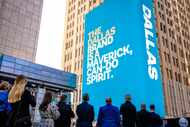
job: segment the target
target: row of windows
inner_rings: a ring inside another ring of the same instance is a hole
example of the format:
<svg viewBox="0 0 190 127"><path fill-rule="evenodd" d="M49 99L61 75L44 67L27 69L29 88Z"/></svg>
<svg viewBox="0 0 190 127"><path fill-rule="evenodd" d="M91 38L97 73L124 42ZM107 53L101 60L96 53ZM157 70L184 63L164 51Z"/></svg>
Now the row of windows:
<svg viewBox="0 0 190 127"><path fill-rule="evenodd" d="M180 20L185 22L186 23L187 23L187 19L185 13L181 13L180 11L179 16Z"/></svg>
<svg viewBox="0 0 190 127"><path fill-rule="evenodd" d="M177 53L177 48L176 44L171 43L171 51L174 51L172 52Z"/></svg>
<svg viewBox="0 0 190 127"><path fill-rule="evenodd" d="M75 62L74 71L76 71L82 69L83 65L83 60L79 60L81 61Z"/></svg>
<svg viewBox="0 0 190 127"><path fill-rule="evenodd" d="M161 22L160 23L160 30L165 33L167 32L166 27L166 25Z"/></svg>
<svg viewBox="0 0 190 127"><path fill-rule="evenodd" d="M166 9L166 15L170 17L172 16L172 12L170 10Z"/></svg>
<svg viewBox="0 0 190 127"><path fill-rule="evenodd" d="M187 31L188 31L188 23L182 20L181 21L180 23L181 27L182 28Z"/></svg>
<svg viewBox="0 0 190 127"><path fill-rule="evenodd" d="M166 71L168 79L173 80L177 81L175 82L183 83L185 85L190 85L188 81L188 78L186 77L182 77L180 73L176 72L174 72L170 69L166 68ZM182 80L183 80L183 81L182 82Z"/></svg>
<svg viewBox="0 0 190 127"><path fill-rule="evenodd" d="M69 40L71 41L66 42L65 47L66 50L72 47L73 45L73 39Z"/></svg>
<svg viewBox="0 0 190 127"><path fill-rule="evenodd" d="M76 48L75 51L75 58L77 58L83 55L84 50L83 47L78 47L80 48Z"/></svg>
<svg viewBox="0 0 190 127"><path fill-rule="evenodd" d="M67 39L74 35L74 31L72 30L71 30L67 32L66 37Z"/></svg>
<svg viewBox="0 0 190 127"><path fill-rule="evenodd" d="M157 4L159 9L164 10L164 8L163 4L158 1L158 3Z"/></svg>
<svg viewBox="0 0 190 127"><path fill-rule="evenodd" d="M82 43L83 45L84 41L84 33L77 35L76 38L76 44L81 44Z"/></svg>
<svg viewBox="0 0 190 127"><path fill-rule="evenodd" d="M65 60L63 61L67 62L71 60L72 58L72 52L70 53L66 53L65 58Z"/></svg>
<svg viewBox="0 0 190 127"><path fill-rule="evenodd" d="M181 32L183 37L187 39L190 39L190 36L188 32L190 31L184 31L182 28Z"/></svg>
<svg viewBox="0 0 190 127"><path fill-rule="evenodd" d="M162 38L163 46L169 49L171 48L171 52L172 51L175 53L177 53L177 48L176 44L175 44L171 42L169 46L169 44L168 39L167 39L162 36Z"/></svg>
<svg viewBox="0 0 190 127"><path fill-rule="evenodd" d="M75 3L76 0L70 0L69 2L69 6L70 6Z"/></svg>
<svg viewBox="0 0 190 127"><path fill-rule="evenodd" d="M77 35L76 38L76 45L81 44L83 44L84 38L84 33ZM70 40L70 42L68 38L67 40L69 41L65 43L65 48L66 50L72 47L73 45L73 39ZM72 36L73 35L72 31L70 35L70 33L68 33L68 37Z"/></svg>
<svg viewBox="0 0 190 127"><path fill-rule="evenodd" d="M68 14L70 14L74 9L75 11L75 5L71 6L69 6L70 8L68 10Z"/></svg>
<svg viewBox="0 0 190 127"><path fill-rule="evenodd" d="M174 56L172 57L169 53L164 52L164 58L165 58L165 60L167 63L171 64L172 62L174 66L180 69L180 65L179 65L179 59L175 57ZM188 70L188 67L185 64L184 62L181 62L181 70L184 71L185 73L188 72L187 70ZM190 72L189 73L190 74ZM190 65L189 65L190 66ZM189 71L190 71L190 70Z"/></svg>
<svg viewBox="0 0 190 127"><path fill-rule="evenodd" d="M78 81L81 85L82 81L82 74L80 74L78 78ZM81 93L82 93L82 92L81 91Z"/></svg>
<svg viewBox="0 0 190 127"><path fill-rule="evenodd" d="M177 31L179 32L181 31L178 31L179 29L178 28L180 27L175 27L177 28L175 32L173 31L175 30L173 30L169 27L167 27L169 28L167 29L166 25L161 22L160 23L160 30L164 33L165 33L166 35L167 31L168 30L168 31L169 37L173 38L174 40L175 38L175 33ZM190 36L188 32L183 30L182 28L181 33L183 34L181 35L187 39L190 39Z"/></svg>
<svg viewBox="0 0 190 127"><path fill-rule="evenodd" d="M79 57L83 56L84 51L83 47L78 47L80 48L76 48L75 51L75 58L81 58ZM70 53L66 53L65 58L65 60L63 61L67 62L71 60L73 58L72 53L71 51Z"/></svg>
<svg viewBox="0 0 190 127"><path fill-rule="evenodd" d="M186 52L186 54L185 52L186 58L189 64L190 64L190 53ZM190 68L189 71L190 73Z"/></svg>
<svg viewBox="0 0 190 127"><path fill-rule="evenodd" d="M69 13L69 15L67 21L68 23L74 19L75 15L75 13Z"/></svg>
<svg viewBox="0 0 190 127"><path fill-rule="evenodd" d="M83 24L79 25L77 27L77 32L79 32L83 31Z"/></svg>
<svg viewBox="0 0 190 127"><path fill-rule="evenodd" d="M74 21L73 21L67 24L67 30L68 30L74 27ZM69 35L67 33L67 39Z"/></svg>
<svg viewBox="0 0 190 127"><path fill-rule="evenodd" d="M65 66L64 71L69 72L71 72L71 65L70 65L66 67Z"/></svg>
<svg viewBox="0 0 190 127"><path fill-rule="evenodd" d="M168 28L168 32L170 37L174 39L175 37L175 35L174 30L173 30L170 28Z"/></svg>
<svg viewBox="0 0 190 127"><path fill-rule="evenodd" d="M76 61L74 64L74 70L72 70L72 65L70 64L63 69L67 72L74 72L81 71L81 70L83 66L83 60L78 60L80 61Z"/></svg>
<svg viewBox="0 0 190 127"><path fill-rule="evenodd" d="M160 11L159 10L159 15L162 20L165 21L165 19L166 19L164 14ZM173 26L173 22L168 16L167 20L167 24L171 26Z"/></svg>
<svg viewBox="0 0 190 127"><path fill-rule="evenodd" d="M83 15L78 15L77 19L77 23L78 25L82 23L84 23Z"/></svg>
<svg viewBox="0 0 190 127"><path fill-rule="evenodd" d="M174 56L172 57L170 56L171 55L165 52L164 53L165 60L167 63L171 63L171 59L173 61L173 65L177 67L179 67L179 62L178 58L174 57Z"/></svg>
<svg viewBox="0 0 190 127"><path fill-rule="evenodd" d="M84 4L85 2L85 0L78 0L78 7Z"/></svg>
<svg viewBox="0 0 190 127"><path fill-rule="evenodd" d="M78 9L78 15L81 14L83 14L84 11L85 13L86 7L85 5L81 7Z"/></svg>

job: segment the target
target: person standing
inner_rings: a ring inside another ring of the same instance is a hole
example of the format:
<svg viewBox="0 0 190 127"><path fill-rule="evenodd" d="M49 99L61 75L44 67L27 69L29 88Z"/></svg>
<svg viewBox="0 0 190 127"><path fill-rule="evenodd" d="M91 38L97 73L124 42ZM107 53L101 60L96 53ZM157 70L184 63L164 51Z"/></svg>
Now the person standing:
<svg viewBox="0 0 190 127"><path fill-rule="evenodd" d="M6 120L8 116L8 112L12 111L11 110L11 106L8 102L8 93L10 84L8 82L4 81L0 84L0 127L5 127L6 125Z"/></svg>
<svg viewBox="0 0 190 127"><path fill-rule="evenodd" d="M141 109L138 113L137 111L137 126L140 127L148 127L148 117L149 113L146 109L146 105L145 104L141 104Z"/></svg>
<svg viewBox="0 0 190 127"><path fill-rule="evenodd" d="M100 108L99 111L97 125L97 127L120 127L120 114L119 109L115 106L112 105L112 101L111 98L106 98L106 105Z"/></svg>
<svg viewBox="0 0 190 127"><path fill-rule="evenodd" d="M64 124L64 127L70 127L71 125L71 118L74 118L75 116L74 112L72 111L71 106L66 103L66 99L67 97L66 95L62 95L60 101L57 105L60 113L60 117L55 121L55 127L63 127Z"/></svg>
<svg viewBox="0 0 190 127"><path fill-rule="evenodd" d="M44 96L43 100L39 108L39 110L41 118L40 124L37 126L42 127L54 127L54 120L58 119L60 116L60 114L58 110L57 111L57 107L55 107L50 104L52 101L52 93L50 92L46 92Z"/></svg>
<svg viewBox="0 0 190 127"><path fill-rule="evenodd" d="M89 99L89 95L88 94L84 94L83 97L83 102L77 106L77 108L76 113L78 117L76 125L78 127L92 127L92 123L94 119L94 110L93 106L88 103Z"/></svg>
<svg viewBox="0 0 190 127"><path fill-rule="evenodd" d="M120 112L122 116L122 123L123 127L135 127L136 123L136 108L131 102L131 97L130 95L126 95L125 97L125 101L126 100L124 104L122 104L120 108Z"/></svg>
<svg viewBox="0 0 190 127"><path fill-rule="evenodd" d="M8 98L8 102L10 103L12 108L12 113L11 111L9 119L7 125L7 126L12 127L31 127L32 123L31 122L31 118L29 110L29 106L35 107L36 103L35 99L34 98L28 90L26 90L27 81L25 76L21 75L17 76L13 86L11 90L10 91Z"/></svg>
<svg viewBox="0 0 190 127"><path fill-rule="evenodd" d="M148 126L151 127L161 127L163 122L162 121L161 116L160 118L159 114L155 113L155 105L151 104L153 105L150 105L150 109L149 118L148 120L150 125Z"/></svg>

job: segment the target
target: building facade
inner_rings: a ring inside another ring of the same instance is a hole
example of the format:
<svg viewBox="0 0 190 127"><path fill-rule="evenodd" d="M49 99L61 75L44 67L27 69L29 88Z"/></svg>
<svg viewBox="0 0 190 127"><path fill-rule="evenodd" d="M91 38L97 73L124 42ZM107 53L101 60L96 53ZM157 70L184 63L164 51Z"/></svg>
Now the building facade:
<svg viewBox="0 0 190 127"><path fill-rule="evenodd" d="M0 52L9 55L13 56L34 62L36 54L38 38L40 26L41 17L43 2L43 0L0 0Z"/></svg>
<svg viewBox="0 0 190 127"><path fill-rule="evenodd" d="M75 96L74 101L76 104L79 103L81 97L82 87L82 69L83 59L83 55L84 31L84 15L97 6L103 1L101 0L66 0L66 13L65 24L64 41L62 65L63 65L63 69L68 72L72 72L77 74L78 76L77 91L74 96Z"/></svg>
<svg viewBox="0 0 190 127"><path fill-rule="evenodd" d="M158 44L161 63L161 68L163 81L163 85L165 97L165 103L167 115L169 117L177 117L186 115L190 116L190 0L155 0L155 7L157 27L158 40Z"/></svg>
<svg viewBox="0 0 190 127"><path fill-rule="evenodd" d="M190 114L190 49L190 4L189 0L154 0L155 9L156 23L157 27L158 43L161 65L165 101L166 117L173 118ZM74 72L78 75L78 91L74 102L78 103L80 101L82 86L82 72L83 54L84 32L84 15L104 1L98 0L77 0L79 1L71 0L67 0L67 4L66 13L64 40L63 54L63 68L65 71Z"/></svg>

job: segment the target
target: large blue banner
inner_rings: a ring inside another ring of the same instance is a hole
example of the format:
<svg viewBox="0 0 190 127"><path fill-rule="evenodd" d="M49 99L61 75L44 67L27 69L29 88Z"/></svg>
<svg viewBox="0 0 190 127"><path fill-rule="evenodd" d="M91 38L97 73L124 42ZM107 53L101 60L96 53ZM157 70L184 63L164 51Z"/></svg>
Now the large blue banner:
<svg viewBox="0 0 190 127"><path fill-rule="evenodd" d="M104 3L86 15L85 20L85 31L84 54L83 77L83 93L90 93L90 103L94 105L97 114L99 107L105 105L105 97L111 97L113 101L113 104L119 107L124 101L124 97L126 94L130 94L135 105L139 109L141 103L145 103L148 107L151 103L156 105L156 111L163 116L165 115L164 105L164 101L160 69L159 56L158 52L155 28L155 20L152 0L105 0Z"/></svg>

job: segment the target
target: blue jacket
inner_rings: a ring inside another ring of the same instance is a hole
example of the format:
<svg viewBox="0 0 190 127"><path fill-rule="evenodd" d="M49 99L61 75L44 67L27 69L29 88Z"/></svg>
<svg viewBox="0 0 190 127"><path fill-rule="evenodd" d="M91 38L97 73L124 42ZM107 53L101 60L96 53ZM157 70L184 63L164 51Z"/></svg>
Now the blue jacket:
<svg viewBox="0 0 190 127"><path fill-rule="evenodd" d="M120 113L118 108L112 105L106 105L102 107L99 109L99 111L97 125L99 127L120 127Z"/></svg>
<svg viewBox="0 0 190 127"><path fill-rule="evenodd" d="M2 90L0 92L0 112L7 110L5 111L11 111L11 106L8 102L8 91Z"/></svg>

